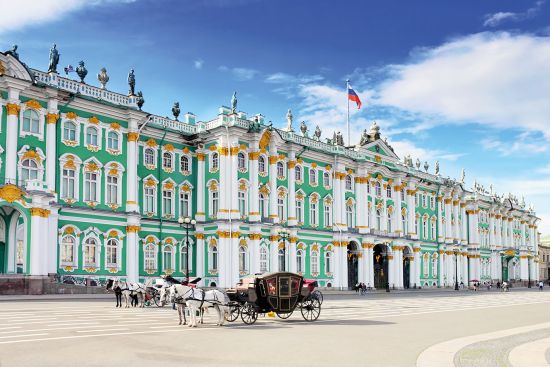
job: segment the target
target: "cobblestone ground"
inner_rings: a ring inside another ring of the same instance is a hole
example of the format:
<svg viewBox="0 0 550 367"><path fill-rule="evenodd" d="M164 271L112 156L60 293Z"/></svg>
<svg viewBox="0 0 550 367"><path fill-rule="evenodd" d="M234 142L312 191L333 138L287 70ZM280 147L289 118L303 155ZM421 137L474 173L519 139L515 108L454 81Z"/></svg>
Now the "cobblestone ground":
<svg viewBox="0 0 550 367"><path fill-rule="evenodd" d="M496 339L471 345L462 349L455 355L454 362L456 367L512 367L508 360L508 356L511 350L518 345L547 337L550 335L550 328L537 331L515 335L508 337ZM548 350L545 357L548 359Z"/></svg>

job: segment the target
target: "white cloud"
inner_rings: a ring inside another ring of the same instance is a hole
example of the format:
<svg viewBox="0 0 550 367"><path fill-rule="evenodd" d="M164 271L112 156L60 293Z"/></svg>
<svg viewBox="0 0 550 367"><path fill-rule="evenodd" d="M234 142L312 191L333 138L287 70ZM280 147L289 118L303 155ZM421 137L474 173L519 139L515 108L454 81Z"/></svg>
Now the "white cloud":
<svg viewBox="0 0 550 367"><path fill-rule="evenodd" d="M538 37L526 34L514 35L503 33L482 33L453 40L438 47L421 51L419 60L408 64L390 66L390 79L381 84L378 102L424 116L437 124L456 123L479 123L502 129L509 128L517 128L530 131L540 131L550 139L550 125L547 120L550 115L550 104L547 99L550 94L550 37Z"/></svg>
<svg viewBox="0 0 550 367"><path fill-rule="evenodd" d="M499 25L505 21L510 21L517 22L529 19L535 17L540 11L545 1L543 0L538 0L534 5L534 6L528 9L524 12L516 12L518 13L510 12L499 12L491 14L485 14L485 20L483 25L487 27L495 27Z"/></svg>
<svg viewBox="0 0 550 367"><path fill-rule="evenodd" d="M248 68L238 67L230 68L226 66L223 65L218 68L219 71L226 72L230 72L234 78L235 79L239 81L246 81L254 79L254 78L261 73L257 70Z"/></svg>
<svg viewBox="0 0 550 367"><path fill-rule="evenodd" d="M2 4L2 10L0 13L0 34L21 29L28 26L36 25L54 21L62 18L68 14L78 10L87 6L96 6L111 3L130 3L137 0L93 0L89 1L85 0L19 0L17 1L4 1Z"/></svg>
<svg viewBox="0 0 550 367"><path fill-rule="evenodd" d="M199 69L198 70L202 69L203 65L204 65L204 61L202 59L198 59L193 62L195 69Z"/></svg>
<svg viewBox="0 0 550 367"><path fill-rule="evenodd" d="M481 146L486 150L492 150L496 151L503 156L508 156L514 154L528 155L544 153L544 152L548 151L548 142L538 139L528 132L524 132L517 135L513 141L509 142L504 141L491 137L485 138L480 141Z"/></svg>

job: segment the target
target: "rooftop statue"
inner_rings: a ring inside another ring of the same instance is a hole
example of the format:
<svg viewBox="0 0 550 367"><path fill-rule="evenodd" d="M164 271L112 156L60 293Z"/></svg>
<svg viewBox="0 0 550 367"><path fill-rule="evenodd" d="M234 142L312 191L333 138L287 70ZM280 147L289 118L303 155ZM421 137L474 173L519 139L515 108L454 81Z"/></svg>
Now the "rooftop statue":
<svg viewBox="0 0 550 367"><path fill-rule="evenodd" d="M336 145L343 146L344 146L344 139L342 133L339 131L337 131L336 134L335 139L336 137Z"/></svg>
<svg viewBox="0 0 550 367"><path fill-rule="evenodd" d="M440 172L439 173L440 168L439 166L439 162L438 159L435 163L435 175L439 176Z"/></svg>
<svg viewBox="0 0 550 367"><path fill-rule="evenodd" d="M139 91L137 94L137 100L136 102L139 109L140 110L141 110L143 105L145 102L142 91Z"/></svg>
<svg viewBox="0 0 550 367"><path fill-rule="evenodd" d="M289 108L286 116L287 122L287 126L286 130L290 132L293 131L292 122L293 124L293 115L290 109Z"/></svg>
<svg viewBox="0 0 550 367"><path fill-rule="evenodd" d="M11 50L6 51L6 54L12 55L12 56L18 60L19 60L19 56L17 52L18 45L14 44Z"/></svg>
<svg viewBox="0 0 550 367"><path fill-rule="evenodd" d="M461 172L461 176L460 181L463 185L465 182L465 169L463 168Z"/></svg>
<svg viewBox="0 0 550 367"><path fill-rule="evenodd" d="M129 72L127 80L129 87L129 91L128 95L130 96L134 96L135 94L135 78L134 69L131 69L130 74Z"/></svg>
<svg viewBox="0 0 550 367"><path fill-rule="evenodd" d="M80 65L76 68L76 72L79 77L80 77L81 81L81 83L84 83L84 80L86 76L88 73L87 69L85 67L84 61L80 61L79 64Z"/></svg>
<svg viewBox="0 0 550 367"><path fill-rule="evenodd" d="M419 158L416 159L416 163L415 166L416 164L416 169L419 170L420 170L421 163L419 159Z"/></svg>
<svg viewBox="0 0 550 367"><path fill-rule="evenodd" d="M313 137L313 139L317 141L320 141L321 135L321 130L317 124Z"/></svg>
<svg viewBox="0 0 550 367"><path fill-rule="evenodd" d="M107 84L109 80L109 75L108 77L107 71L105 67L103 67L97 75L97 78L101 85L101 89L106 89L106 84Z"/></svg>
<svg viewBox="0 0 550 367"><path fill-rule="evenodd" d="M172 108L172 112L174 117L175 117L175 120L178 121L178 118L180 114L180 111L179 102L175 102Z"/></svg>
<svg viewBox="0 0 550 367"><path fill-rule="evenodd" d="M301 133L302 136L307 137L308 135L308 129L306 123L305 125L305 121L302 121L300 125L300 129Z"/></svg>
<svg viewBox="0 0 550 367"><path fill-rule="evenodd" d="M231 102L231 113L236 113L237 107L237 92L235 91L232 97Z"/></svg>
<svg viewBox="0 0 550 367"><path fill-rule="evenodd" d="M249 125L248 132L255 133L259 133L261 130L261 125L259 121L259 117L257 116L255 116L253 121L249 123Z"/></svg>
<svg viewBox="0 0 550 367"><path fill-rule="evenodd" d="M429 169L429 165L427 161L425 161L424 165L424 169L426 173L427 173Z"/></svg>
<svg viewBox="0 0 550 367"><path fill-rule="evenodd" d="M359 145L362 146L363 146L369 143L369 137L366 129L364 129L361 135Z"/></svg>
<svg viewBox="0 0 550 367"><path fill-rule="evenodd" d="M59 58L60 56L58 51L56 48L56 44L53 44L52 48L50 49L49 60L48 73L57 73L57 66L59 62Z"/></svg>

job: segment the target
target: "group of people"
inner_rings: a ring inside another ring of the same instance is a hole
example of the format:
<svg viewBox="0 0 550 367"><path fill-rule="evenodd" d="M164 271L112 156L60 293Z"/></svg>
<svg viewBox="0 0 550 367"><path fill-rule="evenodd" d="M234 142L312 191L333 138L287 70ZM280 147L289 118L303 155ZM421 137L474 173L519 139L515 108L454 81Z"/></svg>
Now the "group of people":
<svg viewBox="0 0 550 367"><path fill-rule="evenodd" d="M365 295L367 292L368 287L367 286L365 283L361 282L359 283L357 283L354 287L354 291L355 289L356 293L360 293L361 295Z"/></svg>

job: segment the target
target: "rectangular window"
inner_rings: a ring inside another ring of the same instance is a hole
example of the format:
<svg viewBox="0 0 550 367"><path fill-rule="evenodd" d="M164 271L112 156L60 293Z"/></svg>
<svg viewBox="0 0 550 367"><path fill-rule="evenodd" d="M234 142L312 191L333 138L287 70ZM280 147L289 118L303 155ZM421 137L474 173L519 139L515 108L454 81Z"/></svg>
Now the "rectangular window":
<svg viewBox="0 0 550 367"><path fill-rule="evenodd" d="M278 198L277 202L278 216L281 221L285 219L284 212L284 199L282 198Z"/></svg>
<svg viewBox="0 0 550 367"><path fill-rule="evenodd" d="M303 223L303 201L301 200L296 200L296 214L297 220L299 223Z"/></svg>
<svg viewBox="0 0 550 367"><path fill-rule="evenodd" d="M163 216L169 216L173 215L172 205L173 203L173 192L170 190L163 190Z"/></svg>
<svg viewBox="0 0 550 367"><path fill-rule="evenodd" d="M61 194L62 198L67 198L74 199L75 197L74 193L75 185L75 171L73 170L63 169L63 179L62 192Z"/></svg>
<svg viewBox="0 0 550 367"><path fill-rule="evenodd" d="M315 274L319 272L318 259L318 253L313 253L311 257L311 273Z"/></svg>
<svg viewBox="0 0 550 367"><path fill-rule="evenodd" d="M247 215L246 198L246 193L242 191L239 191L238 194L238 200L239 210L241 217L245 217Z"/></svg>
<svg viewBox="0 0 550 367"><path fill-rule="evenodd" d="M155 189L153 188L145 188L144 191L144 212L147 213L153 213L154 211L154 207Z"/></svg>
<svg viewBox="0 0 550 367"><path fill-rule="evenodd" d="M317 215L317 203L310 202L310 223L312 226L316 226L318 224Z"/></svg>
<svg viewBox="0 0 550 367"><path fill-rule="evenodd" d="M180 192L180 216L186 217L190 216L190 194L186 192Z"/></svg>
<svg viewBox="0 0 550 367"><path fill-rule="evenodd" d="M97 183L98 175L95 173L91 172L87 172L86 174L85 172L85 188L84 199L85 201L89 201L96 202L97 200Z"/></svg>
<svg viewBox="0 0 550 367"><path fill-rule="evenodd" d="M109 176L107 177L107 181L106 200L107 204L116 204L118 201L118 177L114 176Z"/></svg>
<svg viewBox="0 0 550 367"><path fill-rule="evenodd" d="M331 206L329 205L325 205L324 208L324 226L327 227L331 227L332 225L332 219Z"/></svg>
<svg viewBox="0 0 550 367"><path fill-rule="evenodd" d="M211 193L212 197L211 204L211 211L210 215L215 217L217 214L219 206L219 195L217 191Z"/></svg>

